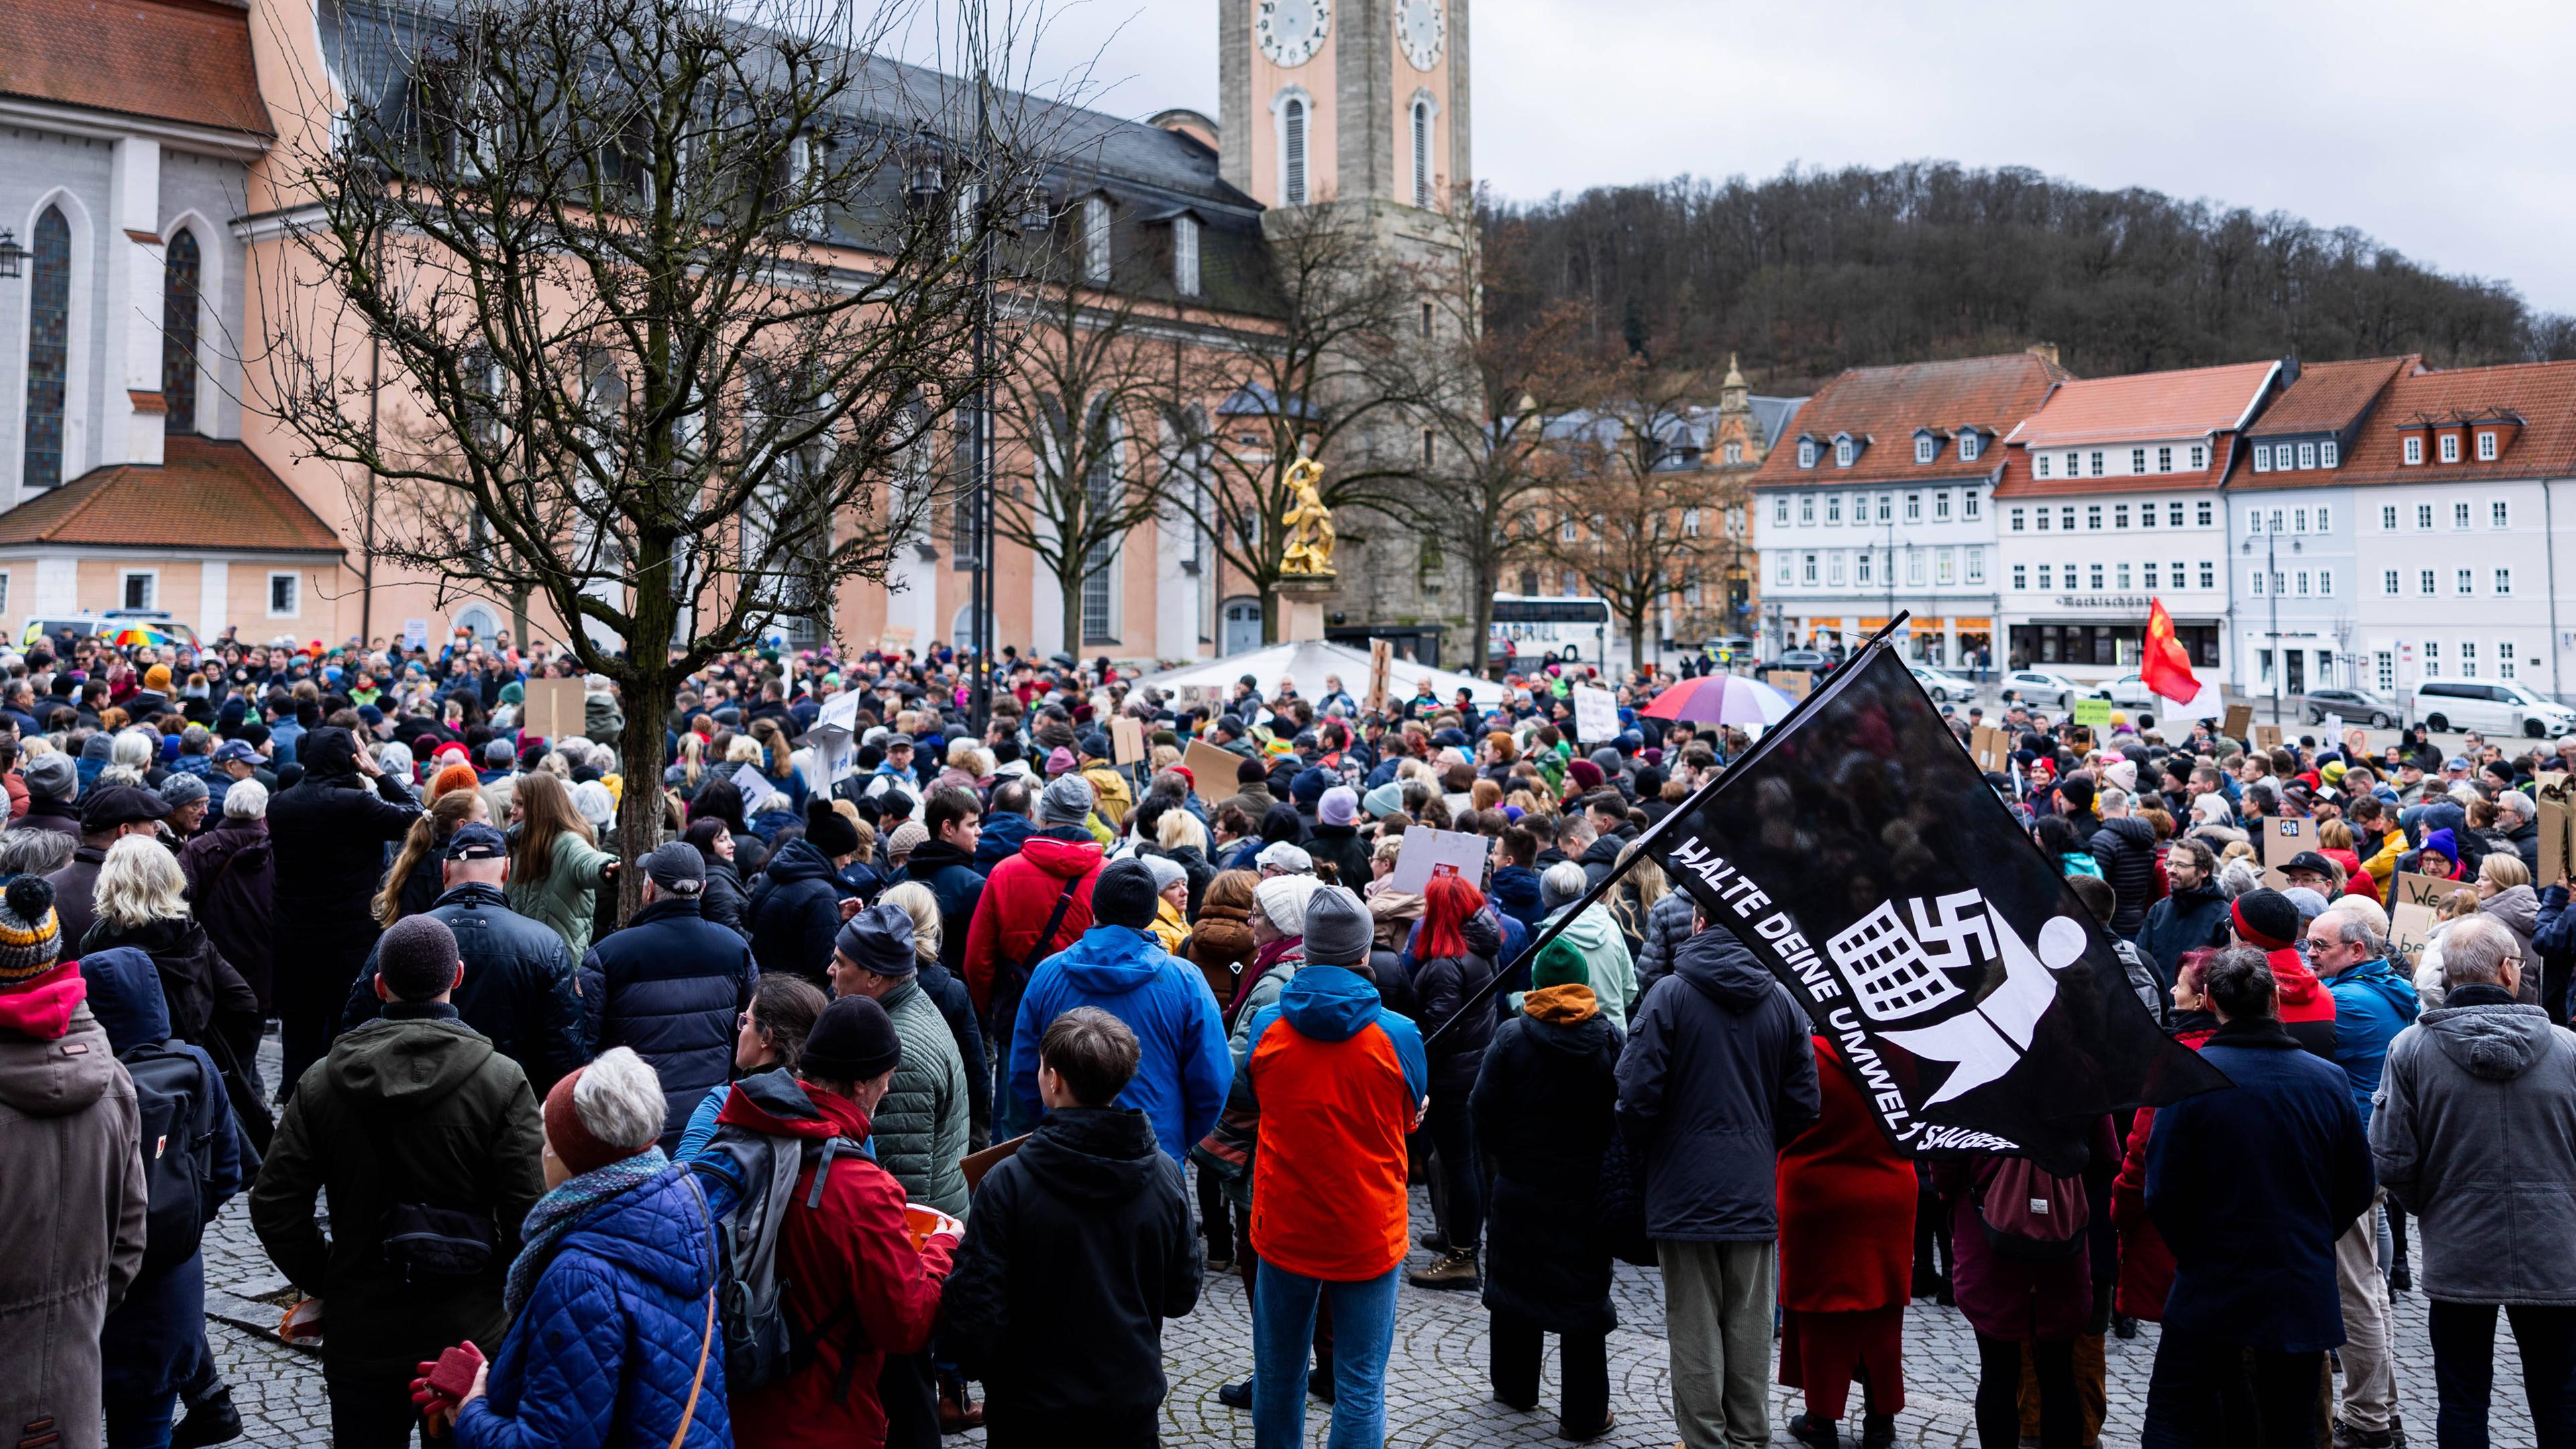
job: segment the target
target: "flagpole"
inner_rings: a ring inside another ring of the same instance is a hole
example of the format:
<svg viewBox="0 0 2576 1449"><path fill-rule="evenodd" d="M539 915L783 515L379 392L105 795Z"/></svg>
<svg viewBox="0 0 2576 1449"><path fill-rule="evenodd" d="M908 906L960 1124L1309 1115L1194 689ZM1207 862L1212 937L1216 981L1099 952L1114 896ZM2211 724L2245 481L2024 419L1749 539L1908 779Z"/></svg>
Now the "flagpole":
<svg viewBox="0 0 2576 1449"><path fill-rule="evenodd" d="M1809 691L1777 724L1769 726L1751 748L1641 834L1603 879L1558 913L1554 922L1470 996L1453 1015L1424 1037L1426 1049L1477 1010L1481 1009L1524 962L1534 961L1535 955L1565 931L1579 915L1599 901L1647 851L1643 848L1674 827L1676 821L1693 814L1716 795L1743 768L1760 758L1773 741L1786 736L1802 715L1833 690L1831 680L1826 688ZM1910 619L1910 611L1899 611L1836 669L1836 677L1861 665L1873 651L1889 646L1889 637Z"/></svg>

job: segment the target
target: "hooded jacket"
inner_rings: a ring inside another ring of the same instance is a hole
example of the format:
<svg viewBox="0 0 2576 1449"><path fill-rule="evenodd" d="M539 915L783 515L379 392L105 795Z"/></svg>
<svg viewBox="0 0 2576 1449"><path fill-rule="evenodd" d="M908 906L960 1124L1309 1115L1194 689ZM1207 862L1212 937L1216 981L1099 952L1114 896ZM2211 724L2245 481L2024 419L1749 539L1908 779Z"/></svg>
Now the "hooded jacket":
<svg viewBox="0 0 2576 1449"><path fill-rule="evenodd" d="M972 864L977 871L989 878L995 867L1016 853L1037 827L1027 815L1011 812L987 811Z"/></svg>
<svg viewBox="0 0 2576 1449"><path fill-rule="evenodd" d="M939 962L954 974L964 961L975 908L986 883L983 875L976 871L968 855L936 837L926 839L911 852L899 879L922 883L930 889L938 903L941 925Z"/></svg>
<svg viewBox="0 0 2576 1449"><path fill-rule="evenodd" d="M1615 919L1606 908L1597 903L1574 918L1559 938L1583 954L1589 972L1591 988L1604 1015L1615 1025L1627 1026L1640 999L1633 959Z"/></svg>
<svg viewBox="0 0 2576 1449"><path fill-rule="evenodd" d="M1317 862L1333 862L1338 868L1340 881L1355 892L1369 881L1371 851L1368 844L1360 840L1355 826L1318 823L1310 831L1305 846Z"/></svg>
<svg viewBox="0 0 2576 1449"><path fill-rule="evenodd" d="M844 893L831 862L818 848L800 838L779 849L750 889L744 915L749 928L752 953L761 972L797 975L826 988L834 941L841 922L837 906Z"/></svg>
<svg viewBox="0 0 2576 1449"><path fill-rule="evenodd" d="M1645 1162L1647 1232L1657 1240L1767 1243L1777 1236L1775 1154L1819 1115L1820 1092L1807 1019L1788 992L1727 929L1714 926L1690 937L1677 952L1672 978L1658 984L1636 1011L1618 1068L1617 1125Z"/></svg>
<svg viewBox="0 0 2576 1449"><path fill-rule="evenodd" d="M733 1443L720 1341L702 1357L717 1278L716 1243L704 1203L684 1168L670 1165L652 1179L606 1199L563 1234L490 1366L486 1394L461 1409L453 1433L458 1449L605 1449L609 1446L669 1446L687 1425L679 1449L721 1449Z"/></svg>
<svg viewBox="0 0 2576 1449"><path fill-rule="evenodd" d="M2551 1025L2543 1008L2509 1002L2499 987L2463 986L2451 993L2449 1006L2425 1012L2390 1044L2368 1138L2379 1182L2421 1222L2420 1289L2429 1297L2458 1303L2576 1305L2576 1234L2571 1234L2568 1204L2576 1198L2576 1033Z"/></svg>
<svg viewBox="0 0 2576 1449"><path fill-rule="evenodd" d="M734 861L717 857L704 859L704 885L699 899L702 918L731 930L749 940L750 927L746 918L747 897Z"/></svg>
<svg viewBox="0 0 2576 1449"><path fill-rule="evenodd" d="M2514 937L2522 959L2528 963L2538 963L2540 956L2535 938L2538 924L2539 896L2528 884L2509 887L2478 901L2477 912L2504 926ZM2534 968L2525 973L2535 986L2541 973Z"/></svg>
<svg viewBox="0 0 2576 1449"><path fill-rule="evenodd" d="M2374 959L2326 979L2336 1009L2334 1061L2346 1071L2360 1121L2367 1131L2390 1042L2417 1019L2420 1003L2413 982L2384 959Z"/></svg>
<svg viewBox="0 0 2576 1449"><path fill-rule="evenodd" d="M1604 1152L1612 1128L1623 1034L1600 1011L1588 987L1565 985L1530 992L1520 1011L1495 1030L1469 1092L1470 1115L1477 1156L1493 1172L1487 1218L1483 1301L1490 1310L1511 1312L1560 1334L1602 1333L1616 1326L1609 1241L1594 1229Z"/></svg>
<svg viewBox="0 0 2576 1449"><path fill-rule="evenodd" d="M1410 1247L1406 1136L1418 1123L1428 1090L1427 1066L1418 1029L1381 1005L1375 987L1347 968L1310 964L1285 983L1277 1002L1254 1016L1242 1080L1261 1117L1259 1149L1254 1158L1250 1241L1264 1263L1327 1282L1366 1282L1400 1266Z"/></svg>
<svg viewBox="0 0 2576 1449"><path fill-rule="evenodd" d="M204 1341L204 1261L201 1253L136 1279L106 1321L100 1341L107 1393L120 1397L163 1398L178 1391L196 1370ZM168 1042L175 1036L152 959L136 948L115 948L88 954L79 963L90 1006L115 1052ZM214 1060L202 1048L187 1047L201 1071L196 1118L180 1129L207 1143L207 1175L201 1222L210 1223L220 1207L240 1190L255 1159L237 1128Z"/></svg>
<svg viewBox="0 0 2576 1449"><path fill-rule="evenodd" d="M186 883L192 910L223 957L250 987L264 1015L270 1003L272 988L275 871L274 854L266 819L223 818L180 848L178 858Z"/></svg>
<svg viewBox="0 0 2576 1449"><path fill-rule="evenodd" d="M1029 836L1017 854L1001 862L990 872L971 923L962 973L976 1004L987 1020L1007 1025L1013 1018L1027 978L1019 973L1072 944L1092 925L1091 889L1104 861L1104 849L1078 827L1053 827L1066 834L1042 833ZM1071 898L1052 936L1043 941L1038 938L1069 888Z"/></svg>
<svg viewBox="0 0 2576 1449"><path fill-rule="evenodd" d="M962 1217L967 1211L969 1192L959 1163L969 1149L972 1102L957 1044L937 1006L915 979L904 980L880 1000L901 1042L901 1058L871 1120L876 1159L906 1187L911 1200Z"/></svg>
<svg viewBox="0 0 2576 1449"><path fill-rule="evenodd" d="M1636 957L1635 1000L1641 1001L1655 983L1671 972L1675 951L1692 936L1691 925L1695 909L1694 900L1686 890L1673 889L1649 908L1643 928L1641 945Z"/></svg>
<svg viewBox="0 0 2576 1449"><path fill-rule="evenodd" d="M987 1385L987 1425L1033 1439L1049 1416L1071 1415L1103 1441L1150 1442L1167 1387L1161 1335L1163 1321L1192 1312L1202 1287L1202 1269L1181 1172L1142 1113L1123 1107L1070 1107L1048 1114L1017 1153L996 1165L976 1189L974 1212L941 1299L942 1344L959 1356L960 1370Z"/></svg>
<svg viewBox="0 0 2576 1449"><path fill-rule="evenodd" d="M1044 962L1030 982L1017 1010L1011 1054L1011 1090L1030 1121L1042 1113L1037 1083L1041 1041L1048 1026L1066 1010L1094 1005L1121 1019L1137 1037L1141 1054L1137 1070L1115 1105L1143 1112L1163 1150L1176 1162L1216 1124L1232 1081L1233 1065L1220 1009L1199 972L1169 955L1144 933L1127 927L1096 925L1071 947Z"/></svg>
<svg viewBox="0 0 2576 1449"><path fill-rule="evenodd" d="M619 1045L631 1047L655 1069L664 1090L667 1111L662 1143L667 1152L675 1147L691 1111L710 1088L731 1076L737 1013L747 1008L760 971L740 935L701 918L697 900L666 896L641 908L627 926L592 945L581 963L579 982L584 1058Z"/></svg>
<svg viewBox="0 0 2576 1449"><path fill-rule="evenodd" d="M85 1001L87 987L76 966L67 963L0 997L0 1163L0 1306L0 1332L12 1349L0 1358L0 1399L13 1429L50 1415L62 1449L97 1449L102 1437L102 1326L137 1278L145 1245L147 1205L137 1102L130 1079L114 1059L108 1034Z"/></svg>
<svg viewBox="0 0 2576 1449"><path fill-rule="evenodd" d="M1628 842L1616 834L1596 836L1576 860L1584 869L1587 890L1600 884L1616 867L1618 857Z"/></svg>
<svg viewBox="0 0 2576 1449"><path fill-rule="evenodd" d="M854 1150L835 1153L816 1208L804 1207L821 1164L819 1146L837 1136L854 1145L869 1138L873 1124L855 1103L776 1071L738 1081L718 1115L721 1125L801 1142L809 1151L780 1232L777 1263L790 1321L815 1339L810 1362L785 1379L741 1394L732 1408L742 1449L838 1449L883 1442L887 1423L875 1389L887 1354L916 1353L928 1344L939 1314L942 1280L950 1270L951 1245L937 1237L916 1252L905 1225L903 1187L888 1171Z"/></svg>
<svg viewBox="0 0 2576 1449"><path fill-rule="evenodd" d="M508 1324L501 1308L502 1286L528 1212L543 1191L541 1122L525 1073L441 1003L393 1003L382 1018L341 1034L295 1086L249 1197L251 1222L272 1262L297 1288L330 1304L325 1367L362 1371L407 1370L463 1339L495 1344ZM389 1208L401 1203L423 1203L488 1220L498 1248L488 1272L452 1288L413 1288L382 1254L381 1227ZM327 1190L332 1207L330 1236L314 1216L316 1196Z"/></svg>
<svg viewBox="0 0 2576 1449"><path fill-rule="evenodd" d="M381 852L367 847L402 840L421 807L389 773L375 779L372 790L355 765L355 742L346 730L321 729L300 740L298 757L306 770L301 780L272 797L268 815L275 869L274 901L279 920L291 923L301 942L360 952L377 934L370 907L386 865Z"/></svg>
<svg viewBox="0 0 2576 1449"><path fill-rule="evenodd" d="M527 1073L532 1094L540 1098L557 1080L590 1059L575 966L555 932L509 908L498 887L468 881L442 894L426 914L447 924L456 939L466 971L450 997L462 1021ZM345 1031L381 1015L384 1003L375 991L379 964L372 948L365 966L353 984L339 1024Z"/></svg>
<svg viewBox="0 0 2576 1449"><path fill-rule="evenodd" d="M2230 936L2230 901L2215 885L2206 882L2192 887L2175 889L2147 909L2134 939L2153 964L2163 985L2169 988L2177 977L2181 956L2192 950L2225 946Z"/></svg>
<svg viewBox="0 0 2576 1449"><path fill-rule="evenodd" d="M1489 914L1479 909L1460 924L1466 954L1417 961L1410 978L1418 1005L1415 1020L1437 1026L1448 1021L1495 976L1502 947L1499 926ZM1477 1010L1425 1048L1430 1054L1430 1091L1450 1101L1463 1101L1474 1085L1485 1053L1496 1031L1497 1016L1489 1010Z"/></svg>
<svg viewBox="0 0 2576 1449"><path fill-rule="evenodd" d="M1546 914L1538 871L1527 866L1504 865L1493 873L1489 895L1500 910L1530 929L1535 930Z"/></svg>
<svg viewBox="0 0 2576 1449"><path fill-rule="evenodd" d="M2154 826L2135 816L2122 816L2105 821L2088 845L2103 878L2115 891L2115 909L2108 928L2112 936L2131 937L2138 932L2154 895L2156 863Z"/></svg>

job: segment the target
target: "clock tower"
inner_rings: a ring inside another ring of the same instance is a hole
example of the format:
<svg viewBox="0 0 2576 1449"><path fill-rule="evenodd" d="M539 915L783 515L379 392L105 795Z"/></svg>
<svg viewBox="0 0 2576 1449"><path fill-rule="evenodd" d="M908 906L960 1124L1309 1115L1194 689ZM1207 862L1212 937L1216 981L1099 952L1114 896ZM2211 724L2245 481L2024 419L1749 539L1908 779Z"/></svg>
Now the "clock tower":
<svg viewBox="0 0 2576 1449"><path fill-rule="evenodd" d="M1456 205L1455 192L1471 178L1467 47L1468 0L1220 0L1220 175L1269 208L1360 201L1445 211Z"/></svg>

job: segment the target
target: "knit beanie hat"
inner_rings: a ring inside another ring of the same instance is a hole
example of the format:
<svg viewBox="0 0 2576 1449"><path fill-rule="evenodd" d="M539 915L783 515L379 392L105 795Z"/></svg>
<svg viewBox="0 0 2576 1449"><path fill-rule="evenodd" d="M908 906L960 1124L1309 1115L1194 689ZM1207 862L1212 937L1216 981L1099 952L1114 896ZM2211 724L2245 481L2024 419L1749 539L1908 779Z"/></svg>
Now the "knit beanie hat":
<svg viewBox="0 0 2576 1449"><path fill-rule="evenodd" d="M1359 797L1350 787L1337 785L1323 792L1316 806L1319 825L1346 826L1353 823Z"/></svg>
<svg viewBox="0 0 2576 1449"><path fill-rule="evenodd" d="M144 688L152 691L165 693L171 688L171 672L166 665L156 663L149 667L144 673Z"/></svg>
<svg viewBox="0 0 2576 1449"><path fill-rule="evenodd" d="M1078 775L1064 775L1049 783L1040 797L1038 808L1038 818L1041 825L1081 825L1094 808L1095 798L1090 784Z"/></svg>
<svg viewBox="0 0 2576 1449"><path fill-rule="evenodd" d="M855 826L835 809L829 799L819 797L809 799L806 806L806 841L828 858L854 853L858 848L859 842Z"/></svg>
<svg viewBox="0 0 2576 1449"><path fill-rule="evenodd" d="M914 929L911 916L901 905L889 902L883 902L856 915L841 926L834 941L836 951L860 967L880 975L892 977L912 974L918 968L914 948Z"/></svg>
<svg viewBox="0 0 2576 1449"><path fill-rule="evenodd" d="M2456 865L2461 859L2454 833L2447 828L2430 831L2424 836L2421 849L2423 853L2437 854Z"/></svg>
<svg viewBox="0 0 2576 1449"><path fill-rule="evenodd" d="M476 788L479 784L477 773L470 765L460 762L443 766L432 779L426 798L431 802L455 790Z"/></svg>
<svg viewBox="0 0 2576 1449"><path fill-rule="evenodd" d="M49 883L39 876L23 875L9 880L4 890L0 890L0 991L24 984L52 969L59 957L60 931L53 905L54 892Z"/></svg>
<svg viewBox="0 0 2576 1449"><path fill-rule="evenodd" d="M1400 783L1391 780L1386 783L1369 790L1363 798L1363 807L1372 818L1383 819L1399 812L1403 805L1403 792Z"/></svg>
<svg viewBox="0 0 2576 1449"><path fill-rule="evenodd" d="M1333 885L1318 888L1307 900L1304 915L1305 960L1313 964L1351 966L1366 960L1373 940L1373 924L1365 905L1349 890Z"/></svg>
<svg viewBox="0 0 2576 1449"><path fill-rule="evenodd" d="M855 1083L872 1080L895 1067L901 1059L901 1043L889 1016L878 1001L865 995L834 999L822 1012L807 1037L799 1062L799 1076Z"/></svg>
<svg viewBox="0 0 2576 1449"><path fill-rule="evenodd" d="M1137 857L1152 874L1158 896L1175 884L1185 882L1188 878L1188 871L1177 861L1162 855Z"/></svg>
<svg viewBox="0 0 2576 1449"><path fill-rule="evenodd" d="M906 857L929 839L927 828L918 820L907 818L893 829L886 839L886 848L889 859Z"/></svg>
<svg viewBox="0 0 2576 1449"><path fill-rule="evenodd" d="M2266 888L2258 888L2237 897L2230 907L2235 931L2251 944L2268 951L2288 949L2301 932L2301 921L2297 907L2280 892Z"/></svg>
<svg viewBox="0 0 2576 1449"><path fill-rule="evenodd" d="M1158 894L1152 870L1139 859L1129 858L1113 861L1100 871L1094 882L1091 904L1093 920L1099 924L1140 930L1150 925L1157 913Z"/></svg>
<svg viewBox="0 0 2576 1449"><path fill-rule="evenodd" d="M55 800L68 800L74 797L77 784L77 766L72 757L59 751L52 751L28 762L21 771L21 777L33 797Z"/></svg>
<svg viewBox="0 0 2576 1449"><path fill-rule="evenodd" d="M1323 886L1314 875L1289 875L1263 879L1254 889L1255 901L1263 916L1285 936L1301 938L1305 930L1306 907L1310 897Z"/></svg>
<svg viewBox="0 0 2576 1449"><path fill-rule="evenodd" d="M581 1081L601 1064L594 1061L559 1079L546 1096L543 1111L544 1139L573 1176L579 1176L641 1154L657 1145L657 1140L649 1138L635 1149L622 1149L596 1136L582 1120L576 1099Z"/></svg>
<svg viewBox="0 0 2576 1449"><path fill-rule="evenodd" d="M1588 962L1580 950L1561 936L1551 942L1539 955L1532 968L1531 987L1536 990L1559 985L1590 985Z"/></svg>

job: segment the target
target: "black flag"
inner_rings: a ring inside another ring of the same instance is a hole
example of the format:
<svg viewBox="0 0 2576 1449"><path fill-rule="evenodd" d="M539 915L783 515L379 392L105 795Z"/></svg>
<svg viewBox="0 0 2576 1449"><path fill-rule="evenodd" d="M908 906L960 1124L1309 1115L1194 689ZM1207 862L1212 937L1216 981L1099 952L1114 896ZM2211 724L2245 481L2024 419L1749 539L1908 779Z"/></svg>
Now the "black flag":
<svg viewBox="0 0 2576 1449"><path fill-rule="evenodd" d="M1689 816L1656 833L1647 848L1666 873L1768 965L1844 1053L1896 1144L1909 1152L2024 1153L2061 1174L2081 1169L2091 1119L2117 1106L2161 1104L2227 1084L2216 1069L2166 1035L2130 988L2111 941L2020 828L1898 658L1877 643L1834 674L1794 719L1764 737Z"/></svg>

